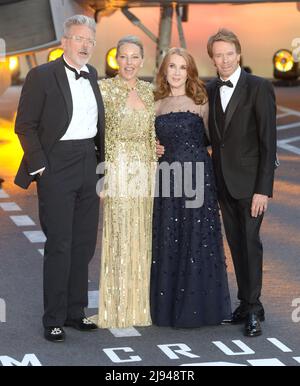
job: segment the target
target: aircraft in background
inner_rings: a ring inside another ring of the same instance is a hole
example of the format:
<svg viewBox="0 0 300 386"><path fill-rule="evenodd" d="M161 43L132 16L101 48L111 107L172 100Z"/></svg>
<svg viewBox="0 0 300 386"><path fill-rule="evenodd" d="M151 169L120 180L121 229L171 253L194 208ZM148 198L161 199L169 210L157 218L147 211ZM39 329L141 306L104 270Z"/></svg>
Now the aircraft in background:
<svg viewBox="0 0 300 386"><path fill-rule="evenodd" d="M188 21L188 5L197 4L227 3L236 4L278 2L295 2L290 0L275 0L271 1L257 0L248 1L236 0L227 1L223 0L180 0L176 1L170 0L147 0L143 1L137 0L0 0L0 40L5 41L7 59L9 63L1 65L0 86L0 95L7 87L11 72L14 77L17 71L15 64L16 60L11 61L11 57L15 55L25 55L29 69L37 64L35 55L37 51L59 46L63 32L62 28L63 22L66 18L74 14L83 13L95 18L98 23L104 17L108 17L119 9L129 21L142 30L156 45L156 67L160 62L161 58L168 49L171 41L172 23L173 17L176 17L178 31L181 47L187 47L183 31L182 23ZM148 29L134 14L132 9L140 7L161 7L158 37ZM0 62L1 60L1 49L0 51Z"/></svg>

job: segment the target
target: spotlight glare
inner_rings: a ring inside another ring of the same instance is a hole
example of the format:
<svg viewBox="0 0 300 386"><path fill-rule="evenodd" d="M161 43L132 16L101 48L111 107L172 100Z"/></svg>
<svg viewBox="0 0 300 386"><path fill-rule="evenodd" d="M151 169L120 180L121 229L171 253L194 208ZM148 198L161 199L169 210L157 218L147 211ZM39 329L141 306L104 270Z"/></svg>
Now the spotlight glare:
<svg viewBox="0 0 300 386"><path fill-rule="evenodd" d="M276 53L275 56L274 60L275 66L277 70L282 72L286 72L290 71L293 67L294 63L293 57L291 53L285 50L281 50Z"/></svg>
<svg viewBox="0 0 300 386"><path fill-rule="evenodd" d="M291 51L286 49L281 49L274 53L273 60L273 70L274 78L281 80L285 82L294 82L293 85L297 79L299 75L298 68L298 62L295 62Z"/></svg>
<svg viewBox="0 0 300 386"><path fill-rule="evenodd" d="M117 62L116 57L117 49L115 48L113 48L109 50L107 54L107 63L109 67L113 70L118 70L119 68L119 66Z"/></svg>
<svg viewBox="0 0 300 386"><path fill-rule="evenodd" d="M49 52L48 58L48 62L54 61L59 58L61 57L64 52L62 48L57 48Z"/></svg>
<svg viewBox="0 0 300 386"><path fill-rule="evenodd" d="M10 57L9 58L9 68L11 72L16 72L14 71L18 70L19 66L19 61L18 57L14 56Z"/></svg>

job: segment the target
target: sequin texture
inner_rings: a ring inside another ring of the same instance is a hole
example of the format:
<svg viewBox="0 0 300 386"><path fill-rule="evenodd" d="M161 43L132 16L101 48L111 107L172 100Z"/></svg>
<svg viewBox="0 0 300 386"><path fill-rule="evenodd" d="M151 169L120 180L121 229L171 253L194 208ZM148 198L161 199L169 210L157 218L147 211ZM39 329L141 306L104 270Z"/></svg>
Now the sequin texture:
<svg viewBox="0 0 300 386"><path fill-rule="evenodd" d="M136 88L145 108L140 110L131 109L126 106L129 90L124 81L118 76L112 79L107 79L100 82L100 86L104 101L106 124L105 159L113 167L107 169L105 186L107 187L111 181L114 188L114 196L104 193L104 210L100 284L98 325L103 328L124 328L134 326L146 326L151 324L149 304L149 289L151 258L152 226L152 213L153 205L151 176L155 159L154 105L152 87L149 83L138 80ZM134 192L138 187L143 186L145 194L137 197L127 194L129 185Z"/></svg>
<svg viewBox="0 0 300 386"><path fill-rule="evenodd" d="M231 311L230 299L221 231L219 211L212 162L205 144L205 127L204 122L207 115L207 106L196 106L191 99L184 96L180 98L167 98L159 102L158 113L156 120L156 134L161 143L165 148L165 155L158 161L171 163L176 162L181 164L188 163L193 165L197 162L204 162L204 204L197 208L189 208L185 207L186 197L162 197L161 192L154 200L153 235L153 254L151 284L151 314L153 323L160 326L170 326L180 328L199 327L203 325L218 324L224 319L230 317Z"/></svg>

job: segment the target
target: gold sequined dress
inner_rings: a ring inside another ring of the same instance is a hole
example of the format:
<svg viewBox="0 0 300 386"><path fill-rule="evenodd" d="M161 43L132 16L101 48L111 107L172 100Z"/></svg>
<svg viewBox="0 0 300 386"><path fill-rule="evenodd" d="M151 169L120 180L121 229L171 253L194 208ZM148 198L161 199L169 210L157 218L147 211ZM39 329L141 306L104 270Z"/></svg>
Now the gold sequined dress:
<svg viewBox="0 0 300 386"><path fill-rule="evenodd" d="M100 88L104 100L106 124L105 155L106 171L104 190L104 212L99 299L98 326L102 328L124 328L134 326L146 326L151 324L149 301L150 274L152 238L153 180L156 159L155 155L154 106L152 87L148 82L138 80L136 87L137 92L145 108L138 110L133 109L126 106L129 90L125 82L118 76L112 79L108 79L100 81Z"/></svg>

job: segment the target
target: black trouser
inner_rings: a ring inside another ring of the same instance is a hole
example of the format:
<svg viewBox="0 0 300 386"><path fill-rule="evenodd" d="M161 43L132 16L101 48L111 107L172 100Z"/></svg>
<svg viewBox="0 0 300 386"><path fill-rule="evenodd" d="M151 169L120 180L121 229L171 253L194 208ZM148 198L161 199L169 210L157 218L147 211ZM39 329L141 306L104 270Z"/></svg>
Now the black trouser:
<svg viewBox="0 0 300 386"><path fill-rule="evenodd" d="M263 254L263 249L259 234L263 218L263 214L255 218L251 216L251 209L252 197L238 200L233 198L228 191L224 182L219 192L219 201L227 239L230 249L233 261L238 287L238 297L245 312L258 312L264 309L259 299L261 294L262 284Z"/></svg>
<svg viewBox="0 0 300 386"><path fill-rule="evenodd" d="M88 265L94 254L96 244L99 210L99 198L96 193L97 178L96 173L96 160L95 149L93 140L80 140L76 141L61 141L56 144L49 156L49 166L37 181L40 222L47 239L45 246L44 271L44 313L43 322L44 326L63 326L66 319L76 319L84 316L84 309L88 304Z"/></svg>

